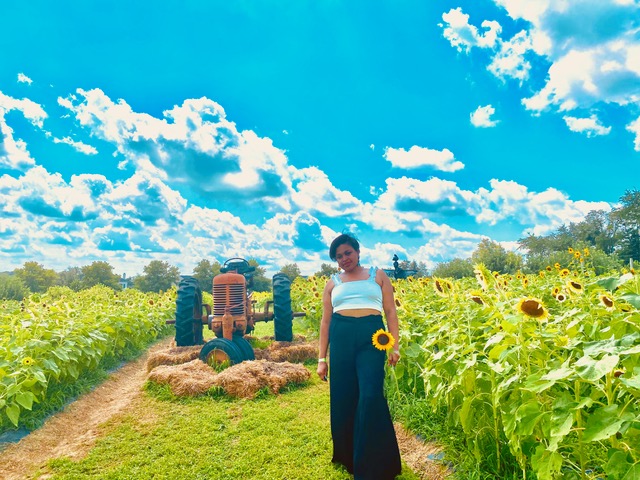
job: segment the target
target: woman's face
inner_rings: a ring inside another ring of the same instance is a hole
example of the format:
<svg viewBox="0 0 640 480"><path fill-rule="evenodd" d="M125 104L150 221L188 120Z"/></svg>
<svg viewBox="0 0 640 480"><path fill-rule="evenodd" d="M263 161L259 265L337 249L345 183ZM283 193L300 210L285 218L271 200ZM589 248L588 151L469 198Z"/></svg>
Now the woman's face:
<svg viewBox="0 0 640 480"><path fill-rule="evenodd" d="M341 245L337 247L335 256L339 267L345 272L349 272L358 266L359 260L359 253L350 245L347 243Z"/></svg>

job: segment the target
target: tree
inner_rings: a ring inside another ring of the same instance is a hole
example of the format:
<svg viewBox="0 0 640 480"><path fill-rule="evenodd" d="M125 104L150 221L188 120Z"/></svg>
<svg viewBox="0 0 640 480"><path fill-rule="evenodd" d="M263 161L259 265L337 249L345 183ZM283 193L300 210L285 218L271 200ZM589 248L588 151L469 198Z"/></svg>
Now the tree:
<svg viewBox="0 0 640 480"><path fill-rule="evenodd" d="M421 262L418 263L414 260L410 261L406 260L401 260L403 261L399 261L399 267L404 270L410 270L416 272L409 275L418 278L429 276L428 275L428 269L425 263Z"/></svg>
<svg viewBox="0 0 640 480"><path fill-rule="evenodd" d="M81 290L82 286L82 278L83 276L81 267L69 267L63 271L58 272L58 285L66 286L70 288L75 291Z"/></svg>
<svg viewBox="0 0 640 480"><path fill-rule="evenodd" d="M576 244L582 243L590 247L595 247L607 254L613 254L616 242L617 228L615 217L610 217L607 212L600 210L595 210L588 213L582 222L569 224L569 230Z"/></svg>
<svg viewBox="0 0 640 480"><path fill-rule="evenodd" d="M620 199L621 206L613 210L610 216L613 220L617 222L620 228L620 234L618 244L617 252L621 260L626 263L632 259L637 261L640 260L640 191L636 189L627 191Z"/></svg>
<svg viewBox="0 0 640 480"><path fill-rule="evenodd" d="M455 258L450 261L439 263L432 272L432 276L440 278L449 278L458 279L466 277L474 277L474 270L473 265L470 259L463 259Z"/></svg>
<svg viewBox="0 0 640 480"><path fill-rule="evenodd" d="M113 272L113 267L108 262L102 261L95 261L90 265L86 265L81 268L82 278L81 282L82 288L90 288L96 285L101 284L116 290L120 290L121 288L119 281L120 277Z"/></svg>
<svg viewBox="0 0 640 480"><path fill-rule="evenodd" d="M202 259L193 270L193 276L197 279L201 289L207 291L212 291L213 278L220 273L221 264L217 261L211 262L205 259Z"/></svg>
<svg viewBox="0 0 640 480"><path fill-rule="evenodd" d="M287 264L282 267L280 271L280 272L285 274L291 281L292 282L299 276L301 275L300 269L296 263L292 263L294 264Z"/></svg>
<svg viewBox="0 0 640 480"><path fill-rule="evenodd" d="M491 271L496 271L500 273L515 273L523 267L523 260L521 256L513 252L508 252L498 243L488 239L483 239L471 256L472 263L482 263Z"/></svg>
<svg viewBox="0 0 640 480"><path fill-rule="evenodd" d="M271 280L266 277L265 274L266 270L262 267L260 267L258 261L254 259L249 259L248 261L249 265L253 266L256 268L253 274L252 286L252 290L258 292L263 292L271 290Z"/></svg>
<svg viewBox="0 0 640 480"><path fill-rule="evenodd" d="M319 271L315 273L314 272L314 276L319 277L323 276L325 277L329 277L332 275L340 272L340 269L332 264L322 263Z"/></svg>
<svg viewBox="0 0 640 480"><path fill-rule="evenodd" d="M23 282L18 276L5 273L0 273L0 299L13 300L22 300L29 294L29 290Z"/></svg>
<svg viewBox="0 0 640 480"><path fill-rule="evenodd" d="M155 292L166 291L179 282L180 276L179 269L165 261L153 260L143 268L143 274L135 278L134 283L134 287L144 292Z"/></svg>
<svg viewBox="0 0 640 480"><path fill-rule="evenodd" d="M23 268L14 269L14 274L18 277L31 292L38 293L45 292L47 289L55 284L57 280L57 275L55 271L50 269L45 269L44 266L34 261L24 262Z"/></svg>

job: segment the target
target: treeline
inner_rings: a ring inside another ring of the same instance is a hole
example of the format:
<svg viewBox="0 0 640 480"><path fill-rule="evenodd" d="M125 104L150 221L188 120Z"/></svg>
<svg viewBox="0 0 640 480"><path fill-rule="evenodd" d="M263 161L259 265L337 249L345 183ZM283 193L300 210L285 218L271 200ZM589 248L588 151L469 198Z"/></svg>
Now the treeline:
<svg viewBox="0 0 640 480"><path fill-rule="evenodd" d="M456 259L436 265L431 275L446 278L458 278L473 276L473 264L482 263L492 271L503 273L537 273L557 263L566 268L570 263L587 264L599 275L625 267L632 268L633 262L640 259L640 190L627 190L615 208L611 212L599 211L590 211L583 221L562 226L547 236L530 235L518 240L519 252L506 251L501 245L488 239L481 242L469 259Z"/></svg>
<svg viewBox="0 0 640 480"><path fill-rule="evenodd" d="M153 260L143 268L142 274L129 278L114 273L114 267L105 261L96 261L83 267L70 267L60 272L50 269L35 261L25 262L23 266L11 272L0 273L0 299L21 300L32 293L43 293L53 286L65 286L75 291L86 289L99 284L118 290L125 288L133 288L146 292L160 292L168 290L179 283L181 273L178 268L165 261ZM213 278L219 274L222 266L220 262L201 259L195 267L192 274L204 290L211 291ZM252 290L258 292L271 290L272 280L266 276L266 269L260 266L257 260L249 258L248 263L255 268L252 283ZM285 265L281 269L292 281L301 274L299 267L294 263ZM327 276L337 272L337 268L329 264L322 264L320 270L314 275Z"/></svg>

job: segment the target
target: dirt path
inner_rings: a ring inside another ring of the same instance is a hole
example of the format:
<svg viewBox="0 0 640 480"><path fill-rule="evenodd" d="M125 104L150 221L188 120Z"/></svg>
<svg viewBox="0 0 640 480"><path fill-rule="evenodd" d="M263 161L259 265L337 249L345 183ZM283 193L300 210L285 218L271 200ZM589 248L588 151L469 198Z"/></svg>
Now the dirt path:
<svg viewBox="0 0 640 480"><path fill-rule="evenodd" d="M137 400L141 397L143 385L147 379L146 361L150 353L169 348L173 339L169 338L157 343L138 359L127 364L115 372L102 384L93 391L83 396L71 404L63 411L49 418L42 427L0 452L0 480L20 480L32 478L39 473L39 479L47 479L45 464L51 459L62 457L79 459L85 456L93 446L99 435L99 426L125 411L134 408ZM423 479L439 480L445 478L447 471L441 464L429 459L440 450L432 444L424 444L397 423L396 430L400 449L403 460Z"/></svg>
<svg viewBox="0 0 640 480"><path fill-rule="evenodd" d="M0 478L7 480L16 480L30 478L51 459L60 457L81 458L92 448L98 435L98 427L126 409L141 395L141 388L146 379L147 373L145 363L150 352L167 348L173 339L168 338L159 342L137 360L127 364L115 372L102 384L92 391L71 404L63 411L49 418L41 428L29 434L19 442L11 445L0 453Z"/></svg>

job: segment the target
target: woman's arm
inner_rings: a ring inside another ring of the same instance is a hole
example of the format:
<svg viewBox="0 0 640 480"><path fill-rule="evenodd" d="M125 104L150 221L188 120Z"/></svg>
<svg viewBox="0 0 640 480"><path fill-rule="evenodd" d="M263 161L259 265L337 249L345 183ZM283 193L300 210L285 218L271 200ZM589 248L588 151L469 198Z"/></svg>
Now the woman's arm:
<svg viewBox="0 0 640 480"><path fill-rule="evenodd" d="M325 286L322 297L323 309L320 327L319 350L319 359L324 359L324 361L319 361L318 363L317 372L321 379L325 380L328 372L328 365L326 360L329 343L329 330L333 308L331 300L331 292L334 286L333 280L330 279Z"/></svg>
<svg viewBox="0 0 640 480"><path fill-rule="evenodd" d="M393 347L392 353L389 356L389 364L395 366L400 358L399 351L399 330L398 319L392 284L389 278L383 270L379 269L377 272L376 279L381 286L383 298L383 308L386 320L388 330L394 338L396 342Z"/></svg>

